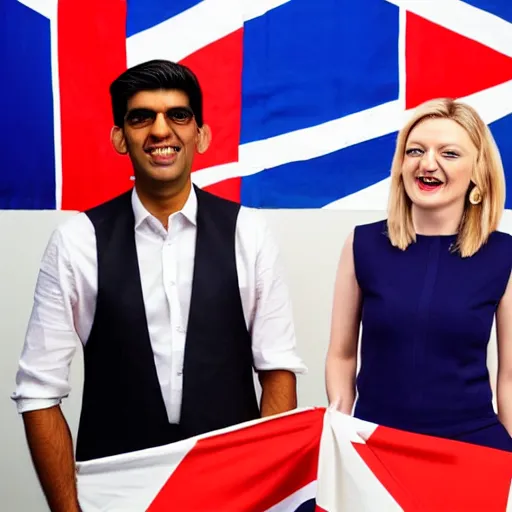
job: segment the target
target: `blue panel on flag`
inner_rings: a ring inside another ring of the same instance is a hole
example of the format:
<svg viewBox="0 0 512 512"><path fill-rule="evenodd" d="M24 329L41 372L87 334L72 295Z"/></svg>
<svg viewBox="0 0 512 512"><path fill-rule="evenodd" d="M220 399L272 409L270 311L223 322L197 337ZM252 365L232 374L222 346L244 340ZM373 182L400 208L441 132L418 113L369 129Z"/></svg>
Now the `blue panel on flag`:
<svg viewBox="0 0 512 512"><path fill-rule="evenodd" d="M396 132L358 144L330 154L305 161L295 162L276 167L242 179L241 196L242 204L251 207L274 208L319 208L358 191L389 177L396 139Z"/></svg>
<svg viewBox="0 0 512 512"><path fill-rule="evenodd" d="M512 2L509 0L464 0L464 2L491 13L497 16L510 22L512 22Z"/></svg>
<svg viewBox="0 0 512 512"><path fill-rule="evenodd" d="M507 191L506 206L507 210L512 208L512 152L510 149L510 141L512 130L512 115L509 115L489 125L491 131L499 148L507 180L506 181Z"/></svg>
<svg viewBox="0 0 512 512"><path fill-rule="evenodd" d="M0 8L0 69L7 71L0 83L0 96L3 100L2 113L2 146L0 152L3 158L0 181L0 209L55 209L55 169L54 146L53 104L51 70L51 45L49 20L31 9L14 0L1 0Z"/></svg>
<svg viewBox="0 0 512 512"><path fill-rule="evenodd" d="M303 503L297 508L296 508L294 512L315 512L316 508L316 503L315 499L311 499Z"/></svg>
<svg viewBox="0 0 512 512"><path fill-rule="evenodd" d="M316 125L396 99L399 91L398 50L399 11L397 7L382 0L349 1L333 0L293 0L245 24L241 143L259 140L303 128Z"/></svg>
<svg viewBox="0 0 512 512"><path fill-rule="evenodd" d="M127 37L157 25L201 2L201 0L127 0ZM198 31L201 27L196 27Z"/></svg>

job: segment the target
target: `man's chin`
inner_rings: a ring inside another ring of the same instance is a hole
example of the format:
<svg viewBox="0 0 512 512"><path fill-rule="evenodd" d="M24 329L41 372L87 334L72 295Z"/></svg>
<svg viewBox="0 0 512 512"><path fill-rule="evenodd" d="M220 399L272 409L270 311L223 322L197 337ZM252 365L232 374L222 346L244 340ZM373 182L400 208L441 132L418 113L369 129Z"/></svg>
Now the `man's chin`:
<svg viewBox="0 0 512 512"><path fill-rule="evenodd" d="M175 181L180 179L184 173L183 169L178 168L175 166L172 165L168 166L153 166L148 173L148 175L152 180L164 182Z"/></svg>
<svg viewBox="0 0 512 512"><path fill-rule="evenodd" d="M177 183L183 183L187 181L190 175L186 170L180 169L171 166L157 169L153 167L149 170L141 171L135 173L135 181L144 182L148 184L152 184L160 186L169 185L173 185Z"/></svg>

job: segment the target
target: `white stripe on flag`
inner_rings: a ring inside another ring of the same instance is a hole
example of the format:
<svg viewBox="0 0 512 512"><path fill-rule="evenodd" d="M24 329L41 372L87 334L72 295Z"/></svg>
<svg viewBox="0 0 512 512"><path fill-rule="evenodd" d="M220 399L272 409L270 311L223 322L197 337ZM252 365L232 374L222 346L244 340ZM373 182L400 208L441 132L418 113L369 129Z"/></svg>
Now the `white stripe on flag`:
<svg viewBox="0 0 512 512"><path fill-rule="evenodd" d="M182 441L158 447L77 463L77 480L78 494L81 507L84 512L98 512L106 510L113 512L139 511L146 510L185 457L194 447L198 440L244 429L253 425L273 421L279 417L297 415L314 409L310 407L297 409L280 414L247 422L204 434ZM111 503L116 503L114 508Z"/></svg>
<svg viewBox="0 0 512 512"><path fill-rule="evenodd" d="M204 0L198 4L163 22L128 38L126 43L128 67L153 59L165 59L173 61L179 61L211 43L220 39L242 27L243 23L243 15L239 0Z"/></svg>
<svg viewBox="0 0 512 512"><path fill-rule="evenodd" d="M62 168L62 144L61 121L60 92L59 66L58 45L58 2L55 0L50 18L51 54L52 94L53 92L53 117L54 139L55 181L55 200L56 210L60 210L62 206L62 185L63 181Z"/></svg>
<svg viewBox="0 0 512 512"><path fill-rule="evenodd" d="M430 21L496 50L501 53L512 57L512 24L490 13L459 0L387 0L388 2L398 6L418 15Z"/></svg>
<svg viewBox="0 0 512 512"><path fill-rule="evenodd" d="M489 124L512 113L512 104L509 100L512 95L512 80L491 88L475 93L460 100L474 107L488 125ZM388 198L390 179L388 178L371 186L335 201L325 206L326 209L362 210L386 210ZM391 168L391 161L389 165Z"/></svg>
<svg viewBox="0 0 512 512"><path fill-rule="evenodd" d="M167 59L173 61L179 61L206 46L228 35L241 28L244 22L262 16L267 12L286 3L291 0L245 0L242 5L239 0L204 0L198 4L167 20L155 26L129 37L126 42L128 67L156 58Z"/></svg>
<svg viewBox="0 0 512 512"><path fill-rule="evenodd" d="M53 122L55 173L55 198L56 210L60 210L62 203L62 160L61 137L60 98L59 73L58 44L58 0L18 0L18 2L33 10L43 16L49 19L50 23L51 72L53 103Z"/></svg>
<svg viewBox="0 0 512 512"><path fill-rule="evenodd" d="M236 176L246 176L258 173L264 170L295 161L303 161L328 154L352 145L378 137L397 130L404 123L403 110L397 100L312 127L298 130L266 139L248 143L240 146L239 151L239 162L196 171L193 175L194 182L200 187L209 185Z"/></svg>
<svg viewBox="0 0 512 512"><path fill-rule="evenodd" d="M511 478L511 483L508 500L507 505L505 512L512 512L512 480Z"/></svg>
<svg viewBox="0 0 512 512"><path fill-rule="evenodd" d="M18 0L18 2L26 6L42 15L50 20L52 18L54 13L57 9L58 0Z"/></svg>
<svg viewBox="0 0 512 512"><path fill-rule="evenodd" d="M160 447L98 459L77 464L77 484L79 501L83 512L98 512L106 510L110 512L139 511L146 510L163 487L174 471L190 451L196 445L197 438L187 440ZM111 508L113 503L117 504L115 508Z"/></svg>
<svg viewBox="0 0 512 512"><path fill-rule="evenodd" d="M376 429L377 425L350 417L329 408L325 414L320 449L317 498L316 502L318 506L329 512L344 512L348 511L369 512L403 512L403 510L370 469L354 448L353 443L365 444L364 439L368 439Z"/></svg>
<svg viewBox="0 0 512 512"><path fill-rule="evenodd" d="M399 99L402 109L405 110L406 104L406 88L407 84L406 75L406 24L407 14L405 9L401 8L399 10L399 22L398 45L398 63L399 85Z"/></svg>
<svg viewBox="0 0 512 512"><path fill-rule="evenodd" d="M243 13L244 21L249 21L265 14L271 10L275 8L285 4L292 0L244 0L243 4Z"/></svg>
<svg viewBox="0 0 512 512"><path fill-rule="evenodd" d="M207 186L234 177L252 175L290 162L303 161L322 156L399 130L405 123L413 111L402 111L401 102L397 100L312 127L290 132L270 138L244 144L239 147L239 161L232 163L211 167L194 172L192 176L194 183L201 187ZM512 80L460 99L475 107L486 123L490 123L512 113L512 104L509 100L512 95ZM348 196L327 206L331 208L355 208L360 210L377 209L370 201L352 200ZM344 201L349 201L351 206L345 206Z"/></svg>

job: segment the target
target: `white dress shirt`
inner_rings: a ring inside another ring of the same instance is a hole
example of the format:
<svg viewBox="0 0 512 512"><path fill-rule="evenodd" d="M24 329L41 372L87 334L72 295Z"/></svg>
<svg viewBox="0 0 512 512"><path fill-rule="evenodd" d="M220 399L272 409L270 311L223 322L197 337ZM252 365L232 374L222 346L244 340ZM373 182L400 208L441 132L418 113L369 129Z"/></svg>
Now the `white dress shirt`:
<svg viewBox="0 0 512 512"><path fill-rule="evenodd" d="M97 292L97 253L94 227L85 213L79 213L58 227L52 235L43 257L35 291L34 303L16 378L16 390L12 397L16 401L19 413L51 407L60 403L70 392L69 368L77 346L77 337L84 346L90 334L94 318ZM170 423L179 423L182 392L182 373L195 253L197 198L193 188L182 210L169 216L168 230L144 208L134 189L132 199L135 222L135 239L150 340L159 381ZM238 279L245 320L251 336L255 370L286 369L300 374L307 369L297 354L290 298L279 265L278 249L259 211L241 207L237 222L235 247Z"/></svg>

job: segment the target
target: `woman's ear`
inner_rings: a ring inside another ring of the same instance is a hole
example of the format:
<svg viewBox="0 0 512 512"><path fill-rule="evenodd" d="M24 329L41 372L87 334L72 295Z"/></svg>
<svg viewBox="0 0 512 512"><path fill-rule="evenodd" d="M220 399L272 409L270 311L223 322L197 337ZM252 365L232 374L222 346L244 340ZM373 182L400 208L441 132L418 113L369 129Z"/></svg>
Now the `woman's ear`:
<svg viewBox="0 0 512 512"><path fill-rule="evenodd" d="M123 130L119 126L114 126L111 131L110 138L111 136L111 142L116 152L122 155L126 155L128 152L125 138Z"/></svg>
<svg viewBox="0 0 512 512"><path fill-rule="evenodd" d="M198 153L203 154L208 148L211 142L212 134L209 125L204 124L199 130L196 146Z"/></svg>

